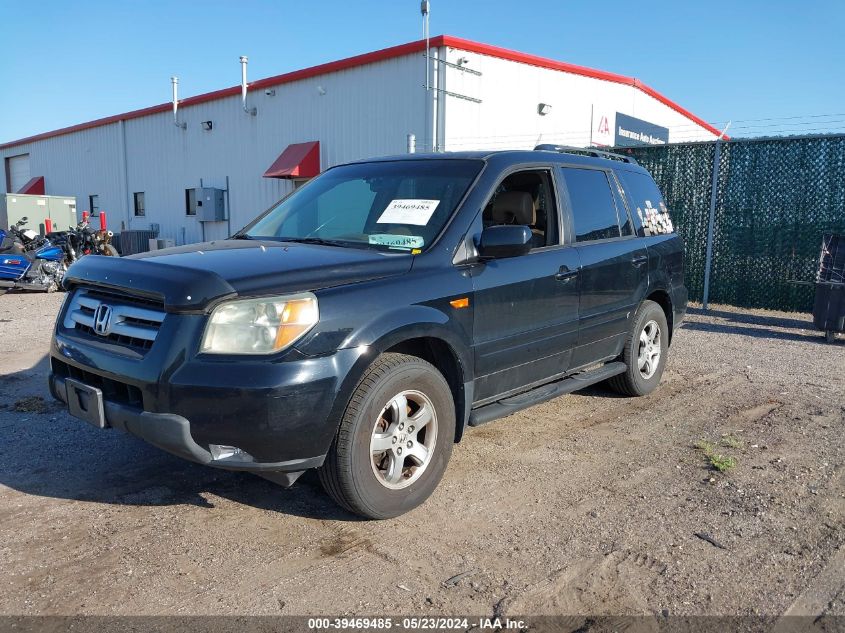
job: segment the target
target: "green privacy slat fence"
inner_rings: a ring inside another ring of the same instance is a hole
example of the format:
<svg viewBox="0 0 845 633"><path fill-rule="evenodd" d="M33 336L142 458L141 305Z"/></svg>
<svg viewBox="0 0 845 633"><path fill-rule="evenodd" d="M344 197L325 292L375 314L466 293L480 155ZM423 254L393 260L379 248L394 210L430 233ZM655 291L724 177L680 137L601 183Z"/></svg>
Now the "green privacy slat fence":
<svg viewBox="0 0 845 633"><path fill-rule="evenodd" d="M808 312L812 307L813 287L790 284L789 280L813 281L818 268L818 259L823 233L845 233L845 136L828 136L735 140L722 143L719 165L709 302L740 306ZM702 301L708 220L709 216L715 142L633 148L625 148L640 164L651 172L664 195L678 231L684 239L686 248L686 277L691 300Z"/></svg>

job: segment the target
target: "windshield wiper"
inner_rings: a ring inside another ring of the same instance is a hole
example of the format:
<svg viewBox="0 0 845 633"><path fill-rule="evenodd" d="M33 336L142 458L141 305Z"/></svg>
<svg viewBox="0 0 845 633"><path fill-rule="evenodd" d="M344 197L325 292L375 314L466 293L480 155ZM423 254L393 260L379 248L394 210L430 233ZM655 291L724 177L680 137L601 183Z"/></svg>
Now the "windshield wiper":
<svg viewBox="0 0 845 633"><path fill-rule="evenodd" d="M341 240L334 240L315 237L279 237L278 240L284 242L290 242L312 244L325 245L339 247L348 247L351 243Z"/></svg>
<svg viewBox="0 0 845 633"><path fill-rule="evenodd" d="M234 234L228 239L234 239L249 240L253 239L252 237L245 233L239 232Z"/></svg>

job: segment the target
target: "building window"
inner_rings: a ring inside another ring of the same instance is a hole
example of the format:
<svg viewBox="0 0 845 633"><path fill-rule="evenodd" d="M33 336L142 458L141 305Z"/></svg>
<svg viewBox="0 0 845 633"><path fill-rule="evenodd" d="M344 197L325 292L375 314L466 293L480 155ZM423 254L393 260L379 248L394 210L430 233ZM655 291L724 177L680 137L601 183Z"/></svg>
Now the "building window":
<svg viewBox="0 0 845 633"><path fill-rule="evenodd" d="M144 192L136 192L133 194L134 202L134 215L140 217L145 216L145 196Z"/></svg>
<svg viewBox="0 0 845 633"><path fill-rule="evenodd" d="M197 211L196 200L196 188L185 189L186 215L191 216L195 216Z"/></svg>
<svg viewBox="0 0 845 633"><path fill-rule="evenodd" d="M100 212L99 201L99 195L89 195L89 211L91 216L98 216Z"/></svg>

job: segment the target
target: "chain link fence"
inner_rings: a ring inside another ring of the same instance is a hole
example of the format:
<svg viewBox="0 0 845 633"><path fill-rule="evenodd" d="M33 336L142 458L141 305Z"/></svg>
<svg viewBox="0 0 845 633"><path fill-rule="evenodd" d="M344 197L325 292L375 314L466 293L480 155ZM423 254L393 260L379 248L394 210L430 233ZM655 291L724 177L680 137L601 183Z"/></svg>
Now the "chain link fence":
<svg viewBox="0 0 845 633"><path fill-rule="evenodd" d="M734 140L721 142L719 164L714 172L715 142L627 148L620 150L630 154L652 174L664 195L674 223L686 246L686 280L691 300L700 301L704 298L707 235L714 173L717 184L709 294L709 301L737 306L809 312L813 304L813 287L794 284L789 280L813 281L818 270L820 249L823 233L845 233L845 135L825 136Z"/></svg>

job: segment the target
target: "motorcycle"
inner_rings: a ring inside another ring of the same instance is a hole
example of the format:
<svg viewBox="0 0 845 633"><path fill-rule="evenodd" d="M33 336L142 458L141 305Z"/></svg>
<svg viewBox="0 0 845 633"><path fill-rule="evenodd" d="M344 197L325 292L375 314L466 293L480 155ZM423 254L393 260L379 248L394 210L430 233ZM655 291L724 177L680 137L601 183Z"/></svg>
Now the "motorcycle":
<svg viewBox="0 0 845 633"><path fill-rule="evenodd" d="M59 289L67 266L67 258L63 246L53 244L47 239L42 238L34 231L23 228L28 218L24 218L11 227L8 232L0 229L0 296L11 289L19 289L52 292Z"/></svg>
<svg viewBox="0 0 845 633"><path fill-rule="evenodd" d="M52 244L62 246L66 253L69 265L85 255L94 254L119 257L118 251L111 243L113 232L101 229L97 230L91 227L87 220L83 220L74 228L64 231L47 233L47 237Z"/></svg>

